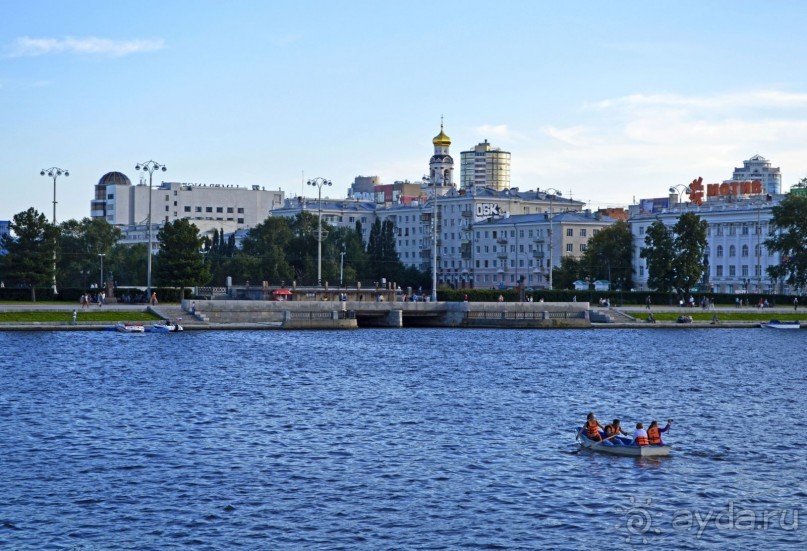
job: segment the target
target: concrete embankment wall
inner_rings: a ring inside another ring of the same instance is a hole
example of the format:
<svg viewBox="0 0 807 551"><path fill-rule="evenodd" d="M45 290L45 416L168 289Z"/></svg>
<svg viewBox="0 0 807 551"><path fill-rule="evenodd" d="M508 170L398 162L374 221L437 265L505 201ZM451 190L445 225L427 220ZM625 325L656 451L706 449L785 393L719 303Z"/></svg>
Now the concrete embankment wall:
<svg viewBox="0 0 807 551"><path fill-rule="evenodd" d="M244 323L256 323L275 324L285 327L300 327L319 324L339 326L339 322L349 323L352 318L361 327L510 327L533 328L572 327L590 327L589 303L536 303L422 302L308 301L279 302L271 301L196 301L197 313L213 324Z"/></svg>

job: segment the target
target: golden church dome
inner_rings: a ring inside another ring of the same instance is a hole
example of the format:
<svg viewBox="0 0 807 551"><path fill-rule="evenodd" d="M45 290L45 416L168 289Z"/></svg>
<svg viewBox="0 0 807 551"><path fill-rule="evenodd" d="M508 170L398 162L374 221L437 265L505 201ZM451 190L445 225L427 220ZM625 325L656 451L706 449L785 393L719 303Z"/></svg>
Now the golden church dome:
<svg viewBox="0 0 807 551"><path fill-rule="evenodd" d="M433 140L433 144L436 146L450 146L451 140L443 131L443 125L441 122L441 128L440 132Z"/></svg>

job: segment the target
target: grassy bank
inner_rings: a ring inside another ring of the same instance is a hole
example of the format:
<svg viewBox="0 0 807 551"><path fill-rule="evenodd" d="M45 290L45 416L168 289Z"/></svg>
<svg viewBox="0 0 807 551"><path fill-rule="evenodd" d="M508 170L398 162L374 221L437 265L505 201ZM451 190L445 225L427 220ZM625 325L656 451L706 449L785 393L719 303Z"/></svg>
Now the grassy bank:
<svg viewBox="0 0 807 551"><path fill-rule="evenodd" d="M83 310L78 309L76 321L81 322L106 322L131 321L144 322L161 320L158 316L145 311ZM36 322L51 323L72 322L72 311L21 311L19 312L0 312L0 323L31 323Z"/></svg>
<svg viewBox="0 0 807 551"><path fill-rule="evenodd" d="M654 311L653 315L657 321L676 321L680 315L687 315L692 317L693 321L706 321L711 322L716 312L719 320L725 322L765 322L775 319L782 321L807 320L807 312L772 312L768 311L756 312L741 311L735 312L729 312L723 311L719 312L684 310L679 311ZM628 312L631 316L644 321L647 317L647 312L635 312Z"/></svg>

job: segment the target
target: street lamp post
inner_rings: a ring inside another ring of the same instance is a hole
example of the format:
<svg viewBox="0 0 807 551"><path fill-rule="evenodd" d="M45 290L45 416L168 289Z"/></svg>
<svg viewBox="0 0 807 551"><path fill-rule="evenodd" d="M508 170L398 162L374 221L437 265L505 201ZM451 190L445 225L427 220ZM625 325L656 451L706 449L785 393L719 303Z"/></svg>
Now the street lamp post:
<svg viewBox="0 0 807 551"><path fill-rule="evenodd" d="M344 257L346 253L344 250L340 252L340 289L343 285L343 279Z"/></svg>
<svg viewBox="0 0 807 551"><path fill-rule="evenodd" d="M315 238L316 238L318 245L317 283L317 287L321 287L321 267L322 241L327 237L327 233L322 230L322 214L321 191L323 186L332 186L332 181L319 177L307 181L307 184L318 188L318 227Z"/></svg>
<svg viewBox="0 0 807 551"><path fill-rule="evenodd" d="M69 171L67 170L56 167L52 167L48 169L42 169L39 175L51 177L53 181L53 211L52 224L56 226L56 207L57 203L56 198L56 182L58 177L62 175L69 177ZM56 251L54 247L53 258L53 276L52 285L54 294L58 294L56 283Z"/></svg>
<svg viewBox="0 0 807 551"><path fill-rule="evenodd" d="M153 172L158 171L165 172L167 169L165 165L150 160L146 162L137 164L134 170L148 172L149 176L148 220L148 240L147 263L147 288L146 295L148 301L151 296L152 256L153 239L152 218L152 182Z"/></svg>
<svg viewBox="0 0 807 551"><path fill-rule="evenodd" d="M691 194L693 190L688 186L684 184L677 184L670 187L668 191L672 194L677 194L678 198L678 204L681 204L682 200L682 196L684 193Z"/></svg>
<svg viewBox="0 0 807 551"><path fill-rule="evenodd" d="M554 264L553 251L553 221L552 217L553 213L553 202L556 197L561 197L562 193L558 190L554 188L551 188L543 190L544 194L548 196L550 204L548 237L549 245L549 290L553 289L553 268Z"/></svg>
<svg viewBox="0 0 807 551"><path fill-rule="evenodd" d="M99 289L103 289L104 285L104 273L103 264L105 253L97 253L100 258L100 284Z"/></svg>

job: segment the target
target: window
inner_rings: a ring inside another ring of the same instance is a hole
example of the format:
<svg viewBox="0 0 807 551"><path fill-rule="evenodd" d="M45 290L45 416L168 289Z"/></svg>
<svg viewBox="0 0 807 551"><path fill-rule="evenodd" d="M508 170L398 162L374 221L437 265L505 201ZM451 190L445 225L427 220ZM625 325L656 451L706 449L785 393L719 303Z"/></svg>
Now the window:
<svg viewBox="0 0 807 551"><path fill-rule="evenodd" d="M741 273L743 277L747 277L749 274L749 270L748 265L743 265L741 268Z"/></svg>
<svg viewBox="0 0 807 551"><path fill-rule="evenodd" d="M639 229L639 235L644 235L645 231L645 228L642 226L640 226Z"/></svg>
<svg viewBox="0 0 807 551"><path fill-rule="evenodd" d="M716 248L716 256L719 257L723 257L724 250L722 245L718 245Z"/></svg>
<svg viewBox="0 0 807 551"><path fill-rule="evenodd" d="M185 206L184 208L184 212L191 212L191 207L189 206Z"/></svg>
<svg viewBox="0 0 807 551"><path fill-rule="evenodd" d="M729 276L731 277L735 277L736 275L736 266L734 265L730 265L729 268Z"/></svg>
<svg viewBox="0 0 807 551"><path fill-rule="evenodd" d="M718 277L722 277L723 275L723 267L722 265L718 265L717 267L716 265L716 276Z"/></svg>
<svg viewBox="0 0 807 551"><path fill-rule="evenodd" d="M212 207L206 207L205 210L206 213L212 213L213 211Z"/></svg>
<svg viewBox="0 0 807 551"><path fill-rule="evenodd" d="M736 255L736 249L735 245L730 245L729 248L729 257L735 257Z"/></svg>
<svg viewBox="0 0 807 551"><path fill-rule="evenodd" d="M742 227L742 235L748 235L749 233L749 229L747 224L743 224Z"/></svg>
<svg viewBox="0 0 807 551"><path fill-rule="evenodd" d="M234 208L232 207L227 207L227 213L232 214L234 212Z"/></svg>
<svg viewBox="0 0 807 551"><path fill-rule="evenodd" d="M567 228L566 232L566 236L569 237L573 237L573 229L571 228Z"/></svg>
<svg viewBox="0 0 807 551"><path fill-rule="evenodd" d="M581 252L585 252L587 247L587 244L584 243L579 245L579 249Z"/></svg>
<svg viewBox="0 0 807 551"><path fill-rule="evenodd" d="M198 206L196 207L195 208L195 212L201 213L202 211L202 207Z"/></svg>
<svg viewBox="0 0 807 551"><path fill-rule="evenodd" d="M586 237L587 230L585 229L580 229L579 232L579 236L582 237Z"/></svg>
<svg viewBox="0 0 807 551"><path fill-rule="evenodd" d="M244 208L242 207L240 208L238 208L237 211L238 214L243 214L244 212Z"/></svg>
<svg viewBox="0 0 807 551"><path fill-rule="evenodd" d="M743 244L745 245L742 245L741 253L743 257L748 257L749 255L749 248L747 244Z"/></svg>
<svg viewBox="0 0 807 551"><path fill-rule="evenodd" d="M571 253L572 251L573 253L573 245L572 243L568 243L566 246L566 251Z"/></svg>
<svg viewBox="0 0 807 551"><path fill-rule="evenodd" d="M110 199L114 199L114 193L111 193L107 195L107 199L112 200Z"/></svg>
<svg viewBox="0 0 807 551"><path fill-rule="evenodd" d="M237 221L238 224L243 224L244 222L244 218L238 218Z"/></svg>
<svg viewBox="0 0 807 551"><path fill-rule="evenodd" d="M223 213L223 207L217 207L216 210L217 213Z"/></svg>

